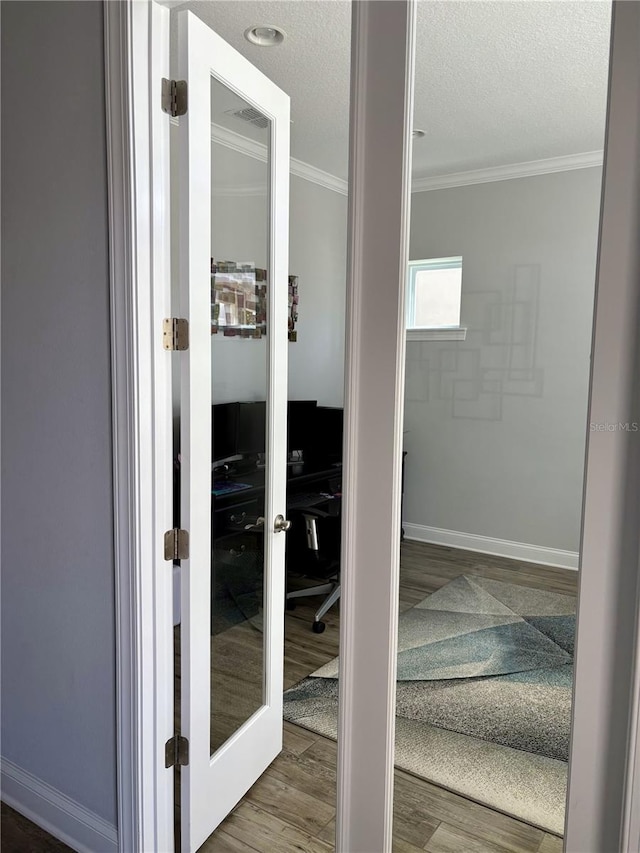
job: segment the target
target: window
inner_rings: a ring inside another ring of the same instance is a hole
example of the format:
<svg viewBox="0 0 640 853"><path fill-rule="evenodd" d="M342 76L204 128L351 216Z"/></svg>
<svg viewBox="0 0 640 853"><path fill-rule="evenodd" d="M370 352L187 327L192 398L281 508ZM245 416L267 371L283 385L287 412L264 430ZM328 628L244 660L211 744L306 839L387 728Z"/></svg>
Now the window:
<svg viewBox="0 0 640 853"><path fill-rule="evenodd" d="M462 281L462 257L409 261L407 297L407 336L409 340L430 340L434 339L465 340L466 330L460 326Z"/></svg>

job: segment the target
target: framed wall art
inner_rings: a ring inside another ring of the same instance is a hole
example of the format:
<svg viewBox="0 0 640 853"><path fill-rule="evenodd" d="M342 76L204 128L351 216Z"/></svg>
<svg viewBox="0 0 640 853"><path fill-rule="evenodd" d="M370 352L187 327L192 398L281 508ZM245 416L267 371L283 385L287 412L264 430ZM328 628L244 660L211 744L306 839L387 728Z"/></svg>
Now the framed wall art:
<svg viewBox="0 0 640 853"><path fill-rule="evenodd" d="M267 333L267 270L255 267L252 263L238 263L234 261L217 261L211 258L211 335L221 333L226 337L240 337L246 339L260 339ZM288 338L290 342L295 342L297 338L296 324L298 319L298 277L291 274L288 278L288 310L287 314Z"/></svg>

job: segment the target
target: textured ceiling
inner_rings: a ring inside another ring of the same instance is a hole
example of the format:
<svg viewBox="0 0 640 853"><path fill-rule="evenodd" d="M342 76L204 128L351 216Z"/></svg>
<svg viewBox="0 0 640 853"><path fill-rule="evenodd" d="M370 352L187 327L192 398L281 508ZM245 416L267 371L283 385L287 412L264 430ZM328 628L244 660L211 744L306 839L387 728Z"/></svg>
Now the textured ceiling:
<svg viewBox="0 0 640 853"><path fill-rule="evenodd" d="M418 178L581 153L602 148L605 119L611 4L606 0L418 0L418 18L414 125L427 133L414 144L413 175ZM292 156L342 178L347 178L349 97L350 3L343 0L197 0L179 3L169 1L172 11L172 53L175 57L175 16L188 8L257 66L291 96L292 117L291 138ZM243 38L244 29L256 24L276 24L288 33L284 44L269 49L252 45Z"/></svg>

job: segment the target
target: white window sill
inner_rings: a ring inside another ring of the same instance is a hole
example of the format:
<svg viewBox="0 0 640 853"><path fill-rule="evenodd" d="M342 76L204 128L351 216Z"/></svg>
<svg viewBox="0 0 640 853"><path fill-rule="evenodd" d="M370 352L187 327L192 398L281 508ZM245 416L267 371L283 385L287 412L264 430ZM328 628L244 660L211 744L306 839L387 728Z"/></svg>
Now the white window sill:
<svg viewBox="0 0 640 853"><path fill-rule="evenodd" d="M408 342L415 341L441 341L466 340L467 327L443 327L441 328L414 328L406 330L406 338Z"/></svg>

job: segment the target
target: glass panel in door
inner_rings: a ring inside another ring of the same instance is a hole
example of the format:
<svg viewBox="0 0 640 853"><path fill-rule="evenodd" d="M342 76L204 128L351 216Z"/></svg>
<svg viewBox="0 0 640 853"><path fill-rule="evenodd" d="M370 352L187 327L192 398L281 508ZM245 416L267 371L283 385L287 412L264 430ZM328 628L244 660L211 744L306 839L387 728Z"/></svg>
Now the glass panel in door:
<svg viewBox="0 0 640 853"><path fill-rule="evenodd" d="M430 849L473 849L486 843L486 827L499 826L505 812L525 844L560 849L563 830L571 722L574 641L593 313L607 95L611 3L418 3L410 245L410 267L434 270L457 259L458 276L426 282L406 350L404 523L412 540L404 544L401 567L395 766L414 775L396 775L396 802L424 802L427 788L431 805L410 817L398 812L394 837ZM452 802L452 792L475 801L473 823L454 817L435 828L427 822L434 810ZM444 292L458 304L457 328L442 329L438 317Z"/></svg>
<svg viewBox="0 0 640 853"><path fill-rule="evenodd" d="M263 705L264 696L264 612L265 552L264 547L265 479L268 461L266 442L267 356L266 352L269 214L268 206L270 119L215 78L211 79L212 142L211 147L211 308L212 489L211 632L211 750L212 754Z"/></svg>

